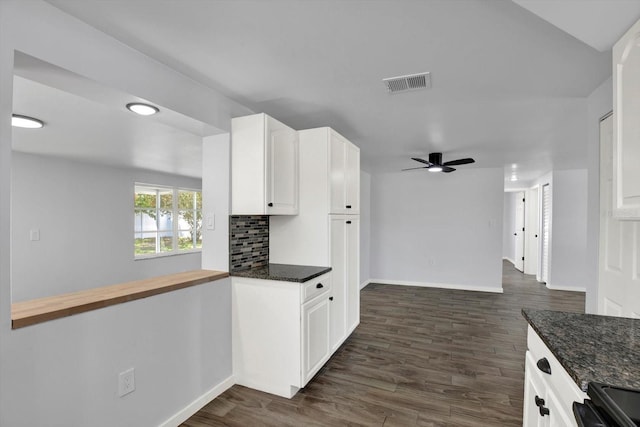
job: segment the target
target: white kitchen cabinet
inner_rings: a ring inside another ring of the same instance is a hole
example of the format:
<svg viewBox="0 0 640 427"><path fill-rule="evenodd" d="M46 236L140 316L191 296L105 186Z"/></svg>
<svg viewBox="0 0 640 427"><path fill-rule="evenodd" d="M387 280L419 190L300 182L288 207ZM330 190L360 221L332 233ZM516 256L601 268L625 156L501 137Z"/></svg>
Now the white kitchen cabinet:
<svg viewBox="0 0 640 427"><path fill-rule="evenodd" d="M331 304L331 345L334 350L352 333L359 323L360 302L359 275L359 220L358 216L334 215L331 218L331 263L333 276L333 288L332 295L335 297Z"/></svg>
<svg viewBox="0 0 640 427"><path fill-rule="evenodd" d="M231 171L232 215L298 215L299 185L299 143L297 131L264 114L257 114L232 119L231 148Z"/></svg>
<svg viewBox="0 0 640 427"><path fill-rule="evenodd" d="M640 38L640 21L637 21L622 37L614 46L612 51L613 67L613 114L614 118L613 135L613 190L614 213L617 218L624 219L640 219L640 169L637 162L640 157L640 122L638 118L640 111L640 46L638 42Z"/></svg>
<svg viewBox="0 0 640 427"><path fill-rule="evenodd" d="M329 151L330 203L330 214L359 214L359 201L360 157L359 148L331 129L327 129L327 134Z"/></svg>
<svg viewBox="0 0 640 427"><path fill-rule="evenodd" d="M331 354L329 344L330 294L332 290L331 272L303 283L236 277L232 277L232 335L233 373L237 384L285 397L290 398L312 378L329 358Z"/></svg>
<svg viewBox="0 0 640 427"><path fill-rule="evenodd" d="M331 351L329 339L330 339L330 297L323 296L303 305L302 312L302 376L303 384L305 384L313 377L329 358Z"/></svg>
<svg viewBox="0 0 640 427"><path fill-rule="evenodd" d="M535 404L542 399L546 399L546 387L540 373L537 369L529 352L527 351L525 365L525 385L524 398L523 427L544 427L547 425L548 417L541 416L539 412L539 407Z"/></svg>
<svg viewBox="0 0 640 427"><path fill-rule="evenodd" d="M345 167L337 168L337 173L332 166L349 163L358 166L357 172L352 172L352 185L359 186L359 150L349 148L351 160L345 153L344 147L355 147L328 127L300 131L300 194L299 215L288 217L270 217L270 226L269 255L271 263L283 263L303 265L328 265L332 267L333 299L330 303L330 330L332 349L339 347L359 323L360 312L359 241L359 215L352 214L359 211L359 203L354 202L348 214L332 214L331 203L335 194L341 194L344 198ZM337 181L343 182L341 193L332 190ZM330 160L336 153L340 154L335 161ZM337 144L341 150L332 149L333 144ZM351 191L359 196L359 189Z"/></svg>
<svg viewBox="0 0 640 427"><path fill-rule="evenodd" d="M572 405L574 401L582 403L587 397L586 393L582 392L573 380L560 364L533 329L528 327L528 351L526 352L524 405L523 412L523 427L562 427L577 426L572 410ZM548 364L548 372L538 366L539 362L545 360Z"/></svg>

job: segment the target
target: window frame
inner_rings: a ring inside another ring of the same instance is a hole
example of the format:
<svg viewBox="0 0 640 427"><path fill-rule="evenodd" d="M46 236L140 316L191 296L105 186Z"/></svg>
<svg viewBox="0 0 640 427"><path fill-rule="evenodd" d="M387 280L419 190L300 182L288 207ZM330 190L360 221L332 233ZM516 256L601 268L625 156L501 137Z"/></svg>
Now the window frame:
<svg viewBox="0 0 640 427"><path fill-rule="evenodd" d="M179 245L180 233L189 230L180 228L180 212L192 211L196 217L199 210L200 214L200 229L202 230L203 213L201 205L198 210L196 198L194 196L193 205L193 209L186 210L179 208L179 198L180 192L200 193L200 199L202 202L202 189L135 182L134 185L134 203L133 207L134 221L134 245L133 250L134 260L139 260L196 253L202 253L202 247L195 247L197 244L197 238L195 234L192 238L192 247L188 249L180 249ZM168 210L161 205L161 195L163 191L171 192L172 198L170 218L171 218L171 229L160 229L158 223L162 210ZM143 231L142 226L140 231L136 231L136 217L139 212L151 211L155 209L156 222L157 226L155 231ZM154 190L156 193L156 200L155 207L145 208L136 206L136 195L139 191L139 187L147 190ZM138 236L142 237L154 233L156 242L155 252L151 253L147 253L137 254L135 243ZM167 233L170 232L172 240L171 250L167 251L162 251L161 238L161 233Z"/></svg>

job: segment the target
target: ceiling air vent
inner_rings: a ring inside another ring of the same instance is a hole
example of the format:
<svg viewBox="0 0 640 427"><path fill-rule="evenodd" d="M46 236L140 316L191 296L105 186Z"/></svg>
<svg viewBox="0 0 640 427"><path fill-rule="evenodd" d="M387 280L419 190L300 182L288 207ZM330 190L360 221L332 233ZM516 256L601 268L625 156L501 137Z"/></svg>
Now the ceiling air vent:
<svg viewBox="0 0 640 427"><path fill-rule="evenodd" d="M431 80L429 71L424 73L414 74L382 79L385 86L390 93L412 90L427 89L431 88Z"/></svg>

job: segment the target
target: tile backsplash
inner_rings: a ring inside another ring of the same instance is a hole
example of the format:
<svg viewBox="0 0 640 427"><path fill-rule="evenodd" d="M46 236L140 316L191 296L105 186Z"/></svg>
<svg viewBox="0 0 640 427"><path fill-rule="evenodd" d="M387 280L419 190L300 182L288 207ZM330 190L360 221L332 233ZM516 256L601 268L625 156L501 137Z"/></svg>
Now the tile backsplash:
<svg viewBox="0 0 640 427"><path fill-rule="evenodd" d="M265 215L230 215L229 220L229 272L246 270L257 267L266 266L269 261L269 217Z"/></svg>

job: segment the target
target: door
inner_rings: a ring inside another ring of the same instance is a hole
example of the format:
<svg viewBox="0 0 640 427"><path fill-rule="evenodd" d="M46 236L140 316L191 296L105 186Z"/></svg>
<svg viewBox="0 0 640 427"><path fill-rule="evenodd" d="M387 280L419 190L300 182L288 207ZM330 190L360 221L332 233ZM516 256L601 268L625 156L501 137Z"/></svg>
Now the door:
<svg viewBox="0 0 640 427"><path fill-rule="evenodd" d="M525 238L525 192L518 192L516 196L515 221L514 220L515 228L514 232L515 246L515 257L514 262L515 268L524 273L524 260Z"/></svg>
<svg viewBox="0 0 640 427"><path fill-rule="evenodd" d="M330 354L330 305L329 296L325 295L304 305L302 311L302 332L303 336L302 341L303 348L302 349L302 386L304 386L318 371L328 359Z"/></svg>
<svg viewBox="0 0 640 427"><path fill-rule="evenodd" d="M345 219L346 233L346 307L346 332L349 334L356 328L360 320L360 309L359 250L359 229L360 221L358 216Z"/></svg>
<svg viewBox="0 0 640 427"><path fill-rule="evenodd" d="M351 214L359 214L359 200L360 196L359 192L360 184L360 153L358 148L354 145L348 142L345 142L345 203L346 213Z"/></svg>
<svg viewBox="0 0 640 427"><path fill-rule="evenodd" d="M638 317L638 306L634 306L634 301L640 300L640 291L637 291L639 265L640 257L628 257L624 263L625 253L637 252L635 240L637 241L638 231L634 231L634 222L621 221L614 216L613 178L614 174L613 145L613 133L614 119L612 114L600 121L600 232L599 255L599 285L597 294L598 304L598 313L611 316L622 316L624 308L631 312L631 317Z"/></svg>
<svg viewBox="0 0 640 427"><path fill-rule="evenodd" d="M331 350L335 351L345 338L347 329L346 324L346 312L347 308L346 293L346 287L347 279L346 270L347 266L346 249L346 226L344 216L331 217L331 248L332 288L330 293L333 298L330 302L330 334Z"/></svg>
<svg viewBox="0 0 640 427"><path fill-rule="evenodd" d="M539 246L539 193L538 188L533 188L527 192L525 199L525 249L524 274L536 275L538 270Z"/></svg>
<svg viewBox="0 0 640 427"><path fill-rule="evenodd" d="M550 247L549 240L550 242L551 214L551 189L549 183L542 186L541 232L540 233L541 240L540 244L541 248L540 264L540 277L539 281L546 283L548 282L549 264L550 257L549 255Z"/></svg>
<svg viewBox="0 0 640 427"><path fill-rule="evenodd" d="M266 200L267 206L265 211L269 214L298 214L298 135L296 131L267 116L267 155Z"/></svg>
<svg viewBox="0 0 640 427"><path fill-rule="evenodd" d="M546 387L540 373L537 369L531 353L527 350L525 360L525 384L524 397L523 420L523 427L545 427L548 425L549 417L540 414L539 405L542 405L542 400L546 399Z"/></svg>
<svg viewBox="0 0 640 427"><path fill-rule="evenodd" d="M345 150L346 142L340 137L332 132L330 132L330 148L329 163L330 197L330 213L334 214L345 213L346 188L345 183L346 178L345 174L346 168L346 155Z"/></svg>

